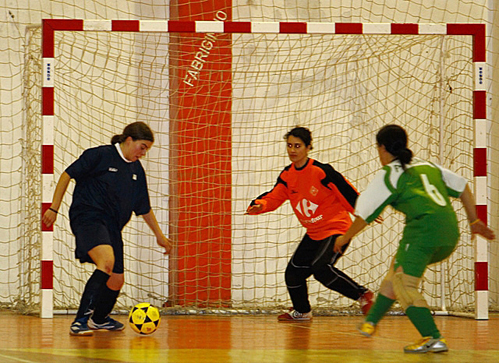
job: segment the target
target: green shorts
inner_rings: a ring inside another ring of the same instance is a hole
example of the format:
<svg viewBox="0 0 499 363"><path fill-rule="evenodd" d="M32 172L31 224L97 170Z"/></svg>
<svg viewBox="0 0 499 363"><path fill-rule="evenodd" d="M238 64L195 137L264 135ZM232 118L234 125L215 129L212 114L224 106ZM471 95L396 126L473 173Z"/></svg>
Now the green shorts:
<svg viewBox="0 0 499 363"><path fill-rule="evenodd" d="M422 277L427 266L444 260L449 257L456 248L459 238L459 230L457 224L457 220L445 216L441 217L431 216L414 222L408 223L404 229L403 237L399 245L395 258L395 270L401 266L405 274L417 277Z"/></svg>

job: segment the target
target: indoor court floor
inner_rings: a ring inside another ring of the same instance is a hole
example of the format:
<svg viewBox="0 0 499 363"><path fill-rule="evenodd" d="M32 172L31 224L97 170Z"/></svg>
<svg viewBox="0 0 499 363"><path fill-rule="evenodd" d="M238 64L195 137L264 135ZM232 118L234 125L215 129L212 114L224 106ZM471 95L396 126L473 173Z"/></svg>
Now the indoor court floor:
<svg viewBox="0 0 499 363"><path fill-rule="evenodd" d="M56 316L52 319L43 319L33 316L23 316L8 312L0 312L0 363L19 362L71 363L80 362L188 362L241 363L246 362L265 363L368 362L430 362L477 363L499 362L499 316L492 316L488 321L478 321L466 318L440 316L436 317L437 324L447 340L450 349L448 353L414 355L403 353L403 347L419 338L417 332L405 316L389 316L382 321L374 338L365 338L354 329L362 317L315 317L311 323L277 322L276 316L263 315L259 316L217 316L211 315L163 316L159 328L154 334L147 336L138 335L127 326L122 332L96 332L92 337L74 337L69 335L69 327L73 316ZM119 315L113 316L124 323L128 317Z"/></svg>

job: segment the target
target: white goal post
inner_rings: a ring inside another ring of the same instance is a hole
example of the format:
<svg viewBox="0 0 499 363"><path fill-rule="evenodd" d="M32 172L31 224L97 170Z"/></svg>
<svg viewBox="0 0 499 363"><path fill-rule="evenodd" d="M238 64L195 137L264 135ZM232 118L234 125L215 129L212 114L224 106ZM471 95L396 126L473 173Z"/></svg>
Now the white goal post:
<svg viewBox="0 0 499 363"><path fill-rule="evenodd" d="M280 171L287 163L282 136L297 123L311 128L314 138L314 158L332 164L362 191L379 167L374 148L374 132L385 123L399 123L408 129L411 148L420 156L462 173L473 184L480 218L487 222L487 141L485 24L393 24L274 22L229 22L221 11L213 21L169 21L46 19L42 24L42 101L41 214L50 206L56 181L62 171L86 148L108 142L111 137L132 121L147 121L158 138L144 163L151 192L151 201L162 227L177 246L169 260L162 257L147 229L133 219L125 231L126 285L120 298L122 309L147 299L171 309L226 311L272 311L289 306L283 275L287 260L304 232L286 206L263 216L244 216L244 209L253 198L272 187ZM422 288L434 311L470 313L478 319L488 319L488 243L481 237L472 240L462 207L456 202L462 235L457 252L447 261L428 270ZM72 259L72 238L66 217L71 197L67 194L54 229L41 225L40 317L51 318L55 310L74 310L88 272L80 269ZM371 227L355 240L339 266L372 291L377 289L400 237L402 223L400 215L387 210L384 225ZM314 310L328 312L352 312L352 303L310 281L309 290Z"/></svg>

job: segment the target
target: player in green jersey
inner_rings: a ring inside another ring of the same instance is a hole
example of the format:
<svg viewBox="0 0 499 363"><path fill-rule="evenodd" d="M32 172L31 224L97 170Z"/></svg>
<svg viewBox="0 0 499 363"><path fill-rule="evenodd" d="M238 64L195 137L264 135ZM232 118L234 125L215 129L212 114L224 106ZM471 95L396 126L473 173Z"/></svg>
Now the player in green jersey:
<svg viewBox="0 0 499 363"><path fill-rule="evenodd" d="M473 234L479 234L488 239L495 239L495 234L477 216L474 196L464 178L446 169L432 163L414 158L411 150L407 148L407 135L404 129L396 125L385 125L376 135L377 147L383 168L378 172L367 188L359 197L356 203L354 222L345 234L337 238L334 251L341 251L341 247L370 223L389 205L406 215L406 223L401 241L389 270L380 287L379 293L374 304L359 329L362 334L369 337L375 332L376 325L397 299L423 338L414 344L405 347L404 352L411 353L446 352L448 348L435 323L428 305L418 288L425 270L428 265L444 260L455 250L459 237L459 229L456 215L450 203L450 197L459 198L464 206Z"/></svg>

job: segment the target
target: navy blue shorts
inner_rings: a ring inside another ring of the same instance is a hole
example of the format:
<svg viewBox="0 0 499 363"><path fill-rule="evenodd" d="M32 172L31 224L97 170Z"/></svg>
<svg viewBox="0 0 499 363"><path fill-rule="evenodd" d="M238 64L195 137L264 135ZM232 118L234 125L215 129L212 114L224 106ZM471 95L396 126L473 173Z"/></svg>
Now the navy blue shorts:
<svg viewBox="0 0 499 363"><path fill-rule="evenodd" d="M101 245L110 245L113 249L115 261L112 272L120 274L124 273L124 262L123 243L121 233L122 232L114 228L110 228L103 220L96 220L92 221L87 221L81 224L71 223L71 227L76 239L76 244L75 257L82 263L95 263L88 254L89 251L95 247Z"/></svg>

